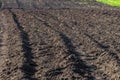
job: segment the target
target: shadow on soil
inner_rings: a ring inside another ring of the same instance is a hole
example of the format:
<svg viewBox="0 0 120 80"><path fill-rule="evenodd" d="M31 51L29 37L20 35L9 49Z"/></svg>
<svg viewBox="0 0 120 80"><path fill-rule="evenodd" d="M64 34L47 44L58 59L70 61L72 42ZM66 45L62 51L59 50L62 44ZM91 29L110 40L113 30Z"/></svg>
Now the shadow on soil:
<svg viewBox="0 0 120 80"><path fill-rule="evenodd" d="M86 63L82 60L79 58L80 54L80 53L75 50L75 48L72 43L71 39L64 34L62 33L60 33L60 36L66 46L68 50L68 52L71 56L72 53L74 56L70 58L70 61L74 62L74 66L73 64L74 68L73 66L74 69L73 70L74 72L79 74L81 76L87 78L87 80L95 80L95 79L91 74L92 70L96 67L92 66L94 67L86 65ZM86 74L87 74L87 75L86 76Z"/></svg>
<svg viewBox="0 0 120 80"><path fill-rule="evenodd" d="M35 67L37 66L35 62L33 60L33 56L32 49L31 49L29 41L30 41L28 35L23 29L23 28L20 24L15 13L13 12L11 11L13 10L8 10L10 11L15 22L17 26L21 33L22 43L23 43L22 46L24 54L25 61L24 62L22 67L21 68L21 69L24 74L23 79L27 80L25 79L30 80L37 80L39 79L33 78L31 77L35 74L36 70Z"/></svg>
<svg viewBox="0 0 120 80"><path fill-rule="evenodd" d="M92 40L92 41L98 45L98 47L99 47L108 53L110 53L107 55L109 55L114 58L115 58L118 64L120 64L120 60L118 55L116 55L118 54L109 49L111 47L106 45L105 45L101 43L94 38L90 35L87 33L83 33L88 37Z"/></svg>

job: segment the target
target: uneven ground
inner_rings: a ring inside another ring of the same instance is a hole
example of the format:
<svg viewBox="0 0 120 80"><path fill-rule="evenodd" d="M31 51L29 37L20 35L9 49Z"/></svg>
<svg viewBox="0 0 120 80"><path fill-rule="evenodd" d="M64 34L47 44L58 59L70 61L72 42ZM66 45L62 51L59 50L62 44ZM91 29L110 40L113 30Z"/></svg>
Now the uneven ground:
<svg viewBox="0 0 120 80"><path fill-rule="evenodd" d="M120 10L118 9L109 7L99 8L83 7L85 8L70 9L70 8L66 9L60 8L62 9L39 9L33 10L13 9L2 9L0 12L0 80L120 80Z"/></svg>

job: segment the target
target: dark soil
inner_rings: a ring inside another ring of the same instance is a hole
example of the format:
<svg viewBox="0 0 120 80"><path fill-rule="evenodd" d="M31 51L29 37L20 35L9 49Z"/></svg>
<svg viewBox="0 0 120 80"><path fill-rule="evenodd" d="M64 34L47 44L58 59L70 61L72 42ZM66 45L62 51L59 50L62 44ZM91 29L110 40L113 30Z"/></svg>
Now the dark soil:
<svg viewBox="0 0 120 80"><path fill-rule="evenodd" d="M2 9L0 12L0 80L120 80L120 10L116 8L108 7L101 8L95 7L97 8L87 7L77 8L72 9L72 8L49 9L32 9L27 10L21 9Z"/></svg>

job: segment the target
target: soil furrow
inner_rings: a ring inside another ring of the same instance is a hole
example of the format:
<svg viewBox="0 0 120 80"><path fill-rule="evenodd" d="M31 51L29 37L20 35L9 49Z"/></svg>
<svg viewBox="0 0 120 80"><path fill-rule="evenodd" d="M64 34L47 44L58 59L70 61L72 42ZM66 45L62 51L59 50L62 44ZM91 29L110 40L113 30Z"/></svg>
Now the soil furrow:
<svg viewBox="0 0 120 80"><path fill-rule="evenodd" d="M119 74L120 70L119 72L120 66L120 60L118 55L116 55L118 54L114 52L110 50L109 50L107 46L94 39L92 36L86 33L84 34L91 39L96 45L97 43L97 47L99 47L104 51L98 56L97 63L101 65L102 65L101 68L101 70L104 70L104 73L109 75L109 76L112 80L114 78L119 79L119 76L120 72ZM106 67L110 69L113 69L111 70L106 70L105 66ZM117 73L114 73L114 76L112 73L117 71ZM106 60L106 62L105 63L102 61ZM111 65L111 66L108 65L112 64Z"/></svg>
<svg viewBox="0 0 120 80"><path fill-rule="evenodd" d="M72 55L73 53L73 58L72 56L70 61L73 61L74 63L74 70L72 70L76 73L77 73L83 77L86 77L87 79L88 80L94 80L95 78L91 75L92 71L94 68L92 66L88 66L85 62L85 60L84 62L81 58L80 60L81 55L80 54L82 53L80 53L75 50L75 48L72 43L71 39L66 36L65 34L61 33L60 32L60 36L63 41L65 46L66 46L67 49L69 54Z"/></svg>
<svg viewBox="0 0 120 80"><path fill-rule="evenodd" d="M35 67L37 66L35 62L33 60L33 54L35 53L32 53L32 49L30 45L30 42L28 34L24 31L24 29L20 24L15 13L11 10L9 10L12 15L13 19L16 24L18 29L19 29L21 38L22 40L22 46L24 54L23 57L24 55L25 60L21 68L24 74L24 77L22 78L31 80L35 79L33 80L37 80L38 79L31 77L35 74L36 70Z"/></svg>
<svg viewBox="0 0 120 80"><path fill-rule="evenodd" d="M3 31L4 31L3 34L3 39L2 37L3 41L3 44L1 54L3 54L4 58L3 60L4 62L2 65L0 76L0 79L3 80L20 80L23 75L20 69L22 65L22 59L23 61L21 46L20 47L21 43L21 40L19 36L19 30L16 28L14 27L17 25L15 25L13 20L12 19L11 15L7 15L9 14L9 11L5 10L1 12L1 16L2 22L1 20ZM17 35L14 35L15 34Z"/></svg>
<svg viewBox="0 0 120 80"><path fill-rule="evenodd" d="M118 53L115 53L107 48L109 48L109 47L103 44L96 40L90 35L87 33L85 33L86 36L90 38L93 42L95 42L98 46L99 47L104 50L104 51L108 53L108 55L114 58L115 58L116 61L119 66L120 64L120 60L118 55L116 54Z"/></svg>

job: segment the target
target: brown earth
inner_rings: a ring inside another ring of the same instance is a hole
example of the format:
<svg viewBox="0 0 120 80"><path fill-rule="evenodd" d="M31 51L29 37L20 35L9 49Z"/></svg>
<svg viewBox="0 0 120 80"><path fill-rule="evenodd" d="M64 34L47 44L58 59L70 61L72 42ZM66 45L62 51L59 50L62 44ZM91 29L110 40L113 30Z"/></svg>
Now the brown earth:
<svg viewBox="0 0 120 80"><path fill-rule="evenodd" d="M11 9L4 9L0 11L0 80L120 80L120 10L116 9L116 10L105 9L91 8L80 8L78 9L45 9L33 10Z"/></svg>

